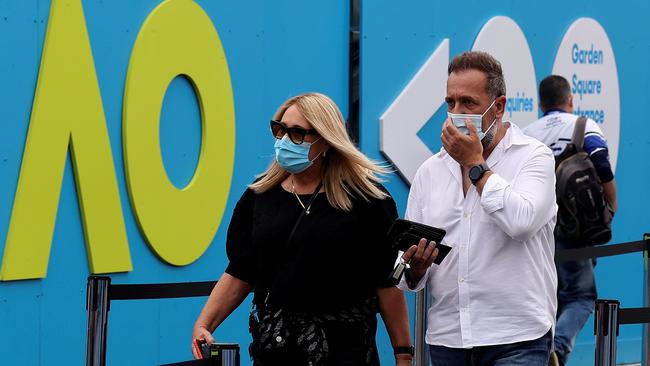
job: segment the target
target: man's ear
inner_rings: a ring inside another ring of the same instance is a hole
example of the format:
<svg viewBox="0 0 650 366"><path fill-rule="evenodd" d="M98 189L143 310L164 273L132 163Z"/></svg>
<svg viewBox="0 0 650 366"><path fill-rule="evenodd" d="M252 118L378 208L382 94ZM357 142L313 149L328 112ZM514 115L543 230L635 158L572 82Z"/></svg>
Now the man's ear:
<svg viewBox="0 0 650 366"><path fill-rule="evenodd" d="M501 119L505 113L505 110L507 99L505 95L503 95L495 99L495 118L497 119Z"/></svg>

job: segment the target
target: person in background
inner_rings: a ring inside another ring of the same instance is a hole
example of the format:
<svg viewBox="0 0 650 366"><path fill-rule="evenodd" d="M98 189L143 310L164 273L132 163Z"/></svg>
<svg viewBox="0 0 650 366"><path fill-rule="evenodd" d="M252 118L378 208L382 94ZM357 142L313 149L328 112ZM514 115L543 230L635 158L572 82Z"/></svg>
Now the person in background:
<svg viewBox="0 0 650 366"><path fill-rule="evenodd" d="M247 189L237 203L229 226L226 246L229 262L225 272L214 288L194 326L192 338L209 343L214 341L211 334L250 292L254 292L254 307L250 321L253 341L250 350L254 365L379 365L375 339L377 323L376 312L381 314L395 351L396 365L411 365L412 348L404 293L388 279L397 255L385 235L397 215L396 204L381 184L378 174L388 173L386 169L375 164L355 148L347 134L341 113L332 100L323 94L309 93L290 98L282 104L269 125L275 141L275 161Z"/></svg>
<svg viewBox="0 0 650 366"><path fill-rule="evenodd" d="M551 358L551 365L565 365L574 346L576 338L594 309L594 305L597 295L594 273L595 260L587 259L586 260L561 262L557 265L558 283L558 308L556 332L554 338L554 353ZM563 76L551 75L541 81L539 87L539 104L544 116L526 127L524 132L549 146L556 156L561 154L572 138L573 132L578 116L573 114L573 99L569 82ZM584 143L583 147L593 164L602 184L604 194L612 212L617 210L616 188L614 176L609 160L608 145L600 128L593 120L588 119L585 128ZM570 246L562 237L560 232L556 230L555 236L556 250L568 249Z"/></svg>
<svg viewBox="0 0 650 366"><path fill-rule="evenodd" d="M453 248L440 265L431 265L438 253L434 245L422 240L404 253L402 259L411 263L401 287L417 292L427 284L432 298L428 309L426 339L433 366L511 365L546 366L549 358L556 313L556 280L553 235L557 211L553 154L544 144L526 135L512 122L503 120L506 97L506 87L500 63L487 52L473 51L456 56L448 66L447 95L448 117L443 126L441 137L443 148L418 169L409 193L406 214L407 219L447 230L443 243Z"/></svg>

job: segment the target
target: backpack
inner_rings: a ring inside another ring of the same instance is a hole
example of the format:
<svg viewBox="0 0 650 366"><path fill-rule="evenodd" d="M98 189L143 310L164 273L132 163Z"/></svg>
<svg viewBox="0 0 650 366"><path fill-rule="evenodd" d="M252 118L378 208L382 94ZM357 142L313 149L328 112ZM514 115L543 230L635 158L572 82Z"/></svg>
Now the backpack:
<svg viewBox="0 0 650 366"><path fill-rule="evenodd" d="M603 187L592 162L583 147L585 127L587 120L583 115L576 120L572 139L563 152L556 157L556 194L558 206L557 224L555 229L556 235L575 247L605 244L611 239L611 226L612 216L605 198Z"/></svg>

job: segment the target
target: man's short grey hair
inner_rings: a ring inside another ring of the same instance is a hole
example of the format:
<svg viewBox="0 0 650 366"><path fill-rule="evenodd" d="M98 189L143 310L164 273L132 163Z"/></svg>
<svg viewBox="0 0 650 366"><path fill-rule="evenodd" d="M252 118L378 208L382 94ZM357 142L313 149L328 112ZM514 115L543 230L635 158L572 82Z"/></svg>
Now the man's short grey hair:
<svg viewBox="0 0 650 366"><path fill-rule="evenodd" d="M487 80L487 93L493 98L495 98L506 95L506 87L501 65L494 57L487 53L482 51L468 51L454 57L448 67L448 75L454 72L459 72L469 70L477 70L486 74Z"/></svg>

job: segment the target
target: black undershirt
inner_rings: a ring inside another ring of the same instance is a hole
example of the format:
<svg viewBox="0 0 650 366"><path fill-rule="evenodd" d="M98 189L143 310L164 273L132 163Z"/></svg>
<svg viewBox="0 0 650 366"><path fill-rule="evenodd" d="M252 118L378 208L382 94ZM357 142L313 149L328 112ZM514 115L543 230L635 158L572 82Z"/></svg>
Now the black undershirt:
<svg viewBox="0 0 650 366"><path fill-rule="evenodd" d="M386 240L386 234L391 224L398 215L394 200L389 197L383 200L371 198L368 203L363 199L353 199L353 207L351 211L338 210L330 205L325 193L319 193L314 200L309 215L304 216L297 228L289 248L286 241L298 217L303 209L294 194L286 191L279 185L260 195L250 189L246 190L236 205L229 227L226 246L230 262L226 270L229 274L254 286L257 294L271 293L267 305L292 311L309 312L331 311L351 306L375 295L377 287L390 287L389 275L398 254ZM311 194L299 195L303 203L307 204Z"/></svg>

